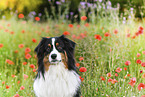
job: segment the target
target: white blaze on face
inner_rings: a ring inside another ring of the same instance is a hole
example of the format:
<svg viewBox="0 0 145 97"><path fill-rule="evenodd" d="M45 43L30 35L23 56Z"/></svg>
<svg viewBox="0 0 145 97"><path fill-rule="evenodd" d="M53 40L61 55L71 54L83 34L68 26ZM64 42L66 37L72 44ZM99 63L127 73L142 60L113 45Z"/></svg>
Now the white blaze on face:
<svg viewBox="0 0 145 97"><path fill-rule="evenodd" d="M55 64L59 62L61 62L61 55L57 50L55 46L55 38L52 38L52 46L53 48L49 56L49 59L50 63L54 63ZM56 54L56 56L55 60L58 60L56 62L52 62L54 59L53 60L51 56L54 54Z"/></svg>

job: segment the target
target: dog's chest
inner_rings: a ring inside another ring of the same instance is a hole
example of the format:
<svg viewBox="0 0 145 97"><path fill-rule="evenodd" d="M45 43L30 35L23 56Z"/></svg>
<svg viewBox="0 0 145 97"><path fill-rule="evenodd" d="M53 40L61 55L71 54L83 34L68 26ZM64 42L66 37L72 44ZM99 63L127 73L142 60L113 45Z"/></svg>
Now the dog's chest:
<svg viewBox="0 0 145 97"><path fill-rule="evenodd" d="M37 96L40 97L73 97L73 96L76 92L79 87L80 83L79 75L74 71L70 71L65 68L63 64L60 64L56 65L52 65L50 66L48 71L46 72L45 73L45 80L44 80L41 74L40 78L37 78L34 83L34 90Z"/></svg>

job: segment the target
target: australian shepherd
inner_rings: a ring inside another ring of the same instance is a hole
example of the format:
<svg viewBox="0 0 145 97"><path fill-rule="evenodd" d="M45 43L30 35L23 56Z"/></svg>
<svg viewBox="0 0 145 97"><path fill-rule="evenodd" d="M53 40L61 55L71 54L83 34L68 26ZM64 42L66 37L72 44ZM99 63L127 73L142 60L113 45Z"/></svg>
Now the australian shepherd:
<svg viewBox="0 0 145 97"><path fill-rule="evenodd" d="M59 37L43 38L35 49L35 52L37 52L38 64L38 72L35 80L33 85L34 91L37 97L80 97L80 84L81 82L78 74L76 71L76 69L74 55L75 42L72 41L67 38L63 35Z"/></svg>

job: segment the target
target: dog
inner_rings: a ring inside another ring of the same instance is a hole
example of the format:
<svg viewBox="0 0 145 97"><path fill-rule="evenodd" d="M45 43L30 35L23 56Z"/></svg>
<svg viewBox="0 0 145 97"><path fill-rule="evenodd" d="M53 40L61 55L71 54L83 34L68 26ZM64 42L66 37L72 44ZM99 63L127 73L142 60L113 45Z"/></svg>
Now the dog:
<svg viewBox="0 0 145 97"><path fill-rule="evenodd" d="M76 43L70 40L63 35L62 35L58 37L45 38L44 36L38 45L35 49L36 54L37 52L38 64L38 72L34 81L33 87L34 89L34 91L37 97L80 97L80 87L81 81L79 76L76 70L74 55L74 51Z"/></svg>

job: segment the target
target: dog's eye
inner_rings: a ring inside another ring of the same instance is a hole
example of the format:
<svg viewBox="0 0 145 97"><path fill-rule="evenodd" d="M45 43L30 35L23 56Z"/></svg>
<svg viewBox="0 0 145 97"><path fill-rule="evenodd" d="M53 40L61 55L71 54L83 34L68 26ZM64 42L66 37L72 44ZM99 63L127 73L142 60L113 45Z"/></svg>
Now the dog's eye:
<svg viewBox="0 0 145 97"><path fill-rule="evenodd" d="M50 51L50 47L49 48L48 46L47 51Z"/></svg>
<svg viewBox="0 0 145 97"><path fill-rule="evenodd" d="M57 46L58 50L62 50L62 47L59 46L58 48Z"/></svg>

